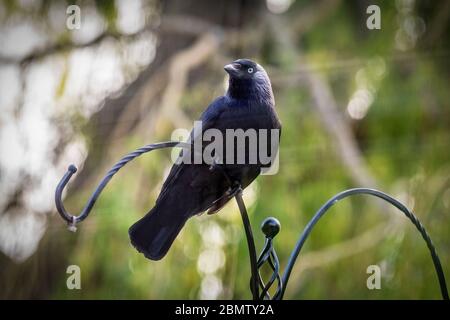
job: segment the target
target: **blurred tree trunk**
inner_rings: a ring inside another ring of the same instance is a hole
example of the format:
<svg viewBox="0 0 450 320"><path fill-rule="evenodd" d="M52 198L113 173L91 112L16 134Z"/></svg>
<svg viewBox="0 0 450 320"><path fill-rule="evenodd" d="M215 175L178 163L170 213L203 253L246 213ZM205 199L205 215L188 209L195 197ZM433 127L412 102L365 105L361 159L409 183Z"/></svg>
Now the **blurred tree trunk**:
<svg viewBox="0 0 450 320"><path fill-rule="evenodd" d="M224 30L231 29L244 29L247 24L254 23L258 18L262 8L263 2L254 0L236 0L232 1L226 0L213 1L205 0L170 0L164 2L161 17L161 28L157 30L158 44L154 60L123 93L120 97L106 100L104 107L92 117L88 126L89 135L94 137L91 143L91 147L83 169L79 174L72 186L77 190L86 186L87 178L95 176L100 164L111 145L117 143L112 135L124 137L142 120L142 115L152 111L152 109L157 108L163 86L159 91L152 95L153 100L141 99L138 110L129 113L125 119L121 119L128 105L135 96L144 95L145 91L152 90L149 86L154 77L161 77L160 82L165 82L164 76L169 62L176 53L192 45L196 39L195 32L189 32L190 27L186 21L186 32L173 32L170 25L173 21L172 17L185 17L194 23L197 21L209 23L214 26L218 26ZM109 164L117 159L108 159ZM121 125L122 121L127 125ZM151 143L151 137L147 137Z"/></svg>

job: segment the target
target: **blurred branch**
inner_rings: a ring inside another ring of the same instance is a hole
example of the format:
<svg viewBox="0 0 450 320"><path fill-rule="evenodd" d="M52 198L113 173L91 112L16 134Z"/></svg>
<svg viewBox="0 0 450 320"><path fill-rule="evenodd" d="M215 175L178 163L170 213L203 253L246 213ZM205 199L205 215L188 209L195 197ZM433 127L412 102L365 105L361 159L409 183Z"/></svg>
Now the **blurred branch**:
<svg viewBox="0 0 450 320"><path fill-rule="evenodd" d="M124 34L116 31L108 30L100 34L89 41L82 43L76 43L69 41L57 43L54 43L42 49L39 49L20 57L0 56L0 64L17 64L26 65L32 62L46 57L50 55L56 54L76 49L80 49L94 46L109 38L117 40L126 39L132 40L149 31L159 31L165 33L174 33L183 34L189 36L196 36L202 34L207 30L217 30L218 34L220 33L220 28L203 20L192 16L182 15L170 15L165 17L160 25L154 24L149 24L133 34Z"/></svg>
<svg viewBox="0 0 450 320"><path fill-rule="evenodd" d="M0 63L7 64L17 64L26 65L36 60L38 60L54 54L65 52L70 50L79 49L90 47L94 46L100 43L104 40L108 38L117 39L127 38L132 39L137 37L146 31L147 31L153 28L147 27L135 33L128 35L123 34L116 32L107 31L101 34L89 41L84 43L62 42L53 44L47 47L30 53L24 56L20 57L14 57L0 56Z"/></svg>
<svg viewBox="0 0 450 320"><path fill-rule="evenodd" d="M108 117L112 117L109 111L117 107L118 111L110 125L111 132L107 138L111 141L115 141L132 132L141 132L139 136L150 136L160 116L164 115L178 127L190 128L192 124L182 111L177 107L184 91L189 73L193 69L209 58L217 49L223 38L221 32L213 31L206 29L192 41L191 36L198 31L198 26L202 25L202 20L185 16L169 16L167 23L163 18L163 24L173 26L181 21L191 21L193 28L187 27L182 34L166 34L162 31L167 29L161 27L159 36L161 43L157 51L157 56L148 68L142 72L138 79L128 87L124 93L117 99L107 99L100 113L107 112ZM110 156L102 157L107 159L116 155L123 146L119 144L112 144L102 152ZM87 174L81 183L88 185L94 182L96 175ZM109 165L103 161L96 164L96 171L104 172ZM106 117L98 115L104 122Z"/></svg>
<svg viewBox="0 0 450 320"><path fill-rule="evenodd" d="M165 62L159 66L155 71L152 77L147 80L141 85L142 87L129 97L129 101L124 103L122 112L119 119L114 120L117 124L114 129L111 135L111 140L114 141L126 134L134 127L139 118L143 117L148 114L154 115L153 114L151 106L164 89L167 83L168 75L167 70L169 67L169 63ZM146 125L151 126L152 122L148 122Z"/></svg>
<svg viewBox="0 0 450 320"><path fill-rule="evenodd" d="M371 187L376 187L377 183L376 178L371 174L357 143L349 124L339 111L338 105L328 82L312 67L305 63L305 59L295 45L290 29L284 26L278 17L272 15L269 19L276 36L283 49L292 53L300 67L301 73L301 79L305 81L307 85L321 120L335 148L336 153L354 182L360 185ZM330 246L325 249L304 255L300 263L302 271L311 268L316 268L362 252L374 246L396 231L400 227L395 218L390 218L387 223L382 223L363 233L349 240ZM293 292L298 290L302 283L298 280L302 272L296 272L290 282L295 284L290 288ZM321 19L325 19L326 15L321 15ZM349 65L353 65L356 61L351 61ZM321 20L311 19L316 23ZM381 205L383 214L385 207Z"/></svg>
<svg viewBox="0 0 450 320"><path fill-rule="evenodd" d="M179 103L182 96L184 94L187 83L189 72L203 63L218 49L220 39L213 34L209 32L203 35L190 47L175 54L171 60L168 71L169 75L168 85L167 85L161 100L161 107L162 115L171 120L176 127L185 128L191 127L192 123L179 107Z"/></svg>
<svg viewBox="0 0 450 320"><path fill-rule="evenodd" d="M162 21L161 30L167 33L182 33L187 35L196 36L203 34L206 32L216 32L217 34L221 34L223 28L220 26L209 22L203 19L194 16L188 15L182 15L178 14L176 15L168 15L164 16Z"/></svg>
<svg viewBox="0 0 450 320"><path fill-rule="evenodd" d="M191 127L191 122L178 107L186 85L188 75L190 71L205 61L217 50L220 39L213 34L208 32L199 37L191 46L181 50L168 58L168 60L143 84L141 89L133 95L125 106L125 110L122 117L128 118L140 114L139 125L136 127L133 121L127 121L119 122L112 136L113 140L121 136L135 126L136 131L142 130L143 127L148 128L150 123L155 123L158 116L154 112L156 109L152 108L153 112L149 112L149 108L150 104L157 105L161 108L157 108L166 118L171 120L176 127L187 128ZM155 100L160 93L162 96L159 104Z"/></svg>
<svg viewBox="0 0 450 320"><path fill-rule="evenodd" d="M305 60L293 43L292 36L288 28L284 27L278 17L271 15L269 20L280 44L287 50L295 55L297 62L304 71L304 76L308 85L317 110L324 125L324 129L328 132L330 137L334 142L335 150L341 161L349 173L355 183L367 187L377 187L376 179L371 174L366 164L350 127L345 118L339 113L339 109L329 84L317 73L312 71L312 68L306 66L304 62Z"/></svg>
<svg viewBox="0 0 450 320"><path fill-rule="evenodd" d="M372 175L367 167L362 154L357 144L356 140L346 119L339 113L339 109L332 93L332 91L328 83L316 73L307 74L309 86L318 111L324 124L325 129L328 131L330 137L335 143L337 154L341 159L342 164L346 167L354 182L360 185L368 187L376 187L376 180Z"/></svg>
<svg viewBox="0 0 450 320"><path fill-rule="evenodd" d="M152 112L146 112L141 120L135 130L139 132L138 136L149 136L155 126L148 126L149 123L156 123L163 118L170 121L174 127L181 128L188 128L192 127L192 122L180 107L179 103L185 91L189 74L188 73L203 63L217 51L220 39L216 37L213 33L207 32L197 38L191 46L176 53L171 57L164 68L165 72L164 76L165 82L158 81L162 94L161 100L158 108L152 108ZM138 182L141 187L136 196L136 201L142 201L147 197L144 193L149 191L145 187L148 183L148 178L143 172L138 176L140 181ZM158 77L153 77L151 81L161 79ZM149 84L149 91L153 88ZM154 111L159 108L159 113ZM150 100L145 100L141 99L141 101L152 101ZM156 107L157 103L153 102ZM147 92L147 89L142 92Z"/></svg>
<svg viewBox="0 0 450 320"><path fill-rule="evenodd" d="M162 116L172 122L175 127L182 128L190 128L192 125L190 120L179 106L179 102L185 91L189 72L203 63L217 50L220 40L214 34L207 32L198 38L192 45L185 49L181 50L170 57L154 74L130 100L125 106L121 118L112 134L112 141L128 133L132 130L137 131L145 131L142 135L150 134L154 125ZM110 146L108 153L113 157L121 146ZM137 115L135 114L141 114L137 127L133 121L124 120ZM156 97L161 94L162 95L159 104ZM150 111L150 105L153 105Z"/></svg>
<svg viewBox="0 0 450 320"><path fill-rule="evenodd" d="M352 73L358 69L367 65L367 59L357 58L352 58L348 59L343 59L329 60L325 62L302 64L292 70L274 70L270 72L271 76L271 81L273 85L285 87L288 86L296 86L300 83L307 82L309 73L341 72L339 74ZM434 60L439 59L448 59L450 52L447 50L429 50L431 51L411 52L397 52L388 57L382 57L386 62L398 64L415 64L419 58L421 60L428 59Z"/></svg>

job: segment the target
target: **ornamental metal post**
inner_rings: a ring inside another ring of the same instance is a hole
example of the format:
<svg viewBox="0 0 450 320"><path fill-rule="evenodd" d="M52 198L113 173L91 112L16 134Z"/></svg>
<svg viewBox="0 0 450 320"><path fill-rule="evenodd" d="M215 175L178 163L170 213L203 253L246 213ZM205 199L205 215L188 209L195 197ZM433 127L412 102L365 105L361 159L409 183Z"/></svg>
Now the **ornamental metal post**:
<svg viewBox="0 0 450 320"><path fill-rule="evenodd" d="M224 171L223 172L230 185L230 196L234 196L238 205L245 230L249 254L251 270L250 288L254 300L282 300L293 268L307 238L316 224L335 203L352 195L363 194L380 198L400 210L414 225L426 243L430 253L438 279L443 300L449 300L446 282L439 257L430 237L417 217L404 205L394 198L378 190L366 188L358 188L346 190L336 195L326 202L315 214L303 230L291 254L284 273L280 276L280 264L274 248L274 238L279 232L281 227L279 221L275 218L271 217L264 220L261 226L262 231L265 235L265 244L258 258L256 256L256 249L251 226L242 196L242 188L231 181ZM76 225L87 218L100 194L111 179L119 170L129 162L142 154L158 149L178 147L183 148L190 148L190 143L169 141L146 145L125 156L112 167L101 181L89 199L87 203L79 215L73 215L68 212L63 205L62 196L63 191L77 169L74 165L70 165L55 190L55 205L61 217L67 222L69 230L76 231ZM267 263L272 270L272 274L266 284L259 272L260 268ZM269 290L276 282L276 289L272 298L269 294ZM211 170L220 169L220 165L211 165Z"/></svg>

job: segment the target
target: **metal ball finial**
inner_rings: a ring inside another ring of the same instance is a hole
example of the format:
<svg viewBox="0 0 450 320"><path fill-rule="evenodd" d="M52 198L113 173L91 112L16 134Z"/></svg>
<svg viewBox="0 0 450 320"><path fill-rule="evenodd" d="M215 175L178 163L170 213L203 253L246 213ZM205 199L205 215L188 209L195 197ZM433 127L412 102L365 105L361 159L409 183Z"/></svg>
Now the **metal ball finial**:
<svg viewBox="0 0 450 320"><path fill-rule="evenodd" d="M261 229L267 238L273 238L279 233L281 226L280 222L275 218L273 217L268 217L262 222Z"/></svg>

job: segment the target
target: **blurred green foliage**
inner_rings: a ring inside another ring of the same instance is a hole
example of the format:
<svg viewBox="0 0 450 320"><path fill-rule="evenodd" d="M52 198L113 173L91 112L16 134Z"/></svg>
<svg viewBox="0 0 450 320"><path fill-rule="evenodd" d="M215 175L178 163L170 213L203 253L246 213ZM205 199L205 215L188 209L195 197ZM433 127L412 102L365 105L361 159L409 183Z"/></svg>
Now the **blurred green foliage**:
<svg viewBox="0 0 450 320"><path fill-rule="evenodd" d="M383 188L396 196L408 195L409 201L434 239L448 279L450 275L449 233L450 115L447 63L448 52L443 57L418 48L413 58L393 59L398 16L392 4L382 6L383 31L361 32L351 15L349 4L342 4L336 12L305 35L302 41L306 59L312 64L328 63L341 59L359 58L364 62L360 65L376 89L373 103L364 119L351 121L358 143L373 174ZM89 221L80 227L76 247L69 260L81 266L83 274L83 291L64 290L64 276L54 298L188 298L209 297L202 294L202 282L208 277L199 265L199 255L210 246L202 237L202 232L211 225L219 227L224 235L224 244L213 248L225 256L223 265L212 273L223 286L218 297L240 299L249 298L249 259L240 219L234 204L213 217L202 216L190 220L164 261L150 262L130 247L126 229L152 205L162 173L170 164L168 155L161 152L139 160L120 173L104 193ZM335 193L355 186L334 151L334 143L324 129L305 86L279 87L274 86L278 110L283 126L279 173L274 176L262 176L257 180L256 197L250 208L251 221L255 230L257 247L261 248L264 239L257 227L266 216L273 215L280 220L283 229L274 242L283 268L301 231L316 210ZM302 254L294 271L302 274L292 279L286 295L291 299L337 298L347 299L440 298L437 280L426 246L411 224L406 225L362 252L305 270L301 270ZM304 249L304 253L313 252L352 238L389 219L379 212L381 208L362 196L340 202L316 227ZM330 70L326 75L331 83L343 115L348 100L356 86L355 74L358 70ZM195 120L212 96L207 85L201 82L184 95L182 103ZM295 70L295 60L285 58L269 43L259 60L265 66L277 65L280 70ZM366 268L373 263L382 266L382 290L368 290L366 286ZM127 145L131 149L147 142L131 136ZM83 193L74 205L79 206L89 193ZM293 18L301 9L294 6L289 14ZM383 75L378 74L373 62L381 65ZM136 183L143 178L146 183Z"/></svg>
<svg viewBox="0 0 450 320"><path fill-rule="evenodd" d="M342 114L347 117L369 169L383 190L407 202L430 233L440 256L447 279L450 279L450 100L448 58L448 48L444 42L431 48L421 46L420 38L415 47L406 52L396 50L396 37L399 16L394 2L382 2L382 31L368 31L354 16L354 9L349 2L342 3L333 14L302 36L300 43L306 63L313 65L332 64L321 72L330 83ZM130 164L115 177L101 196L92 215L79 227L78 234L60 233L61 243L72 242L67 263L79 265L82 271L82 290L67 290L65 267L54 271L55 286L50 298L66 299L123 298L150 299L164 298L183 299L207 298L217 288L217 298L248 299L250 271L248 254L240 217L234 202L214 216L202 216L191 219L175 242L167 257L157 262L147 260L130 246L127 231L129 226L151 208L158 193L162 176L170 165L170 154L164 150L143 157ZM303 256L356 237L381 223L388 222L394 211L380 212L380 206L365 197L355 197L338 203L313 231L298 261L286 295L287 299L430 299L441 298L433 265L425 244L411 224L401 217L400 228L357 254L351 254L352 246L346 248L349 254L330 262L323 261L311 268L302 269ZM274 242L283 269L301 231L317 209L334 194L356 186L335 151L335 143L325 129L306 85L279 86L273 83L278 112L283 124L279 173L273 176L260 176L250 191L249 211L258 251L262 248L264 239L258 225L268 216L276 216L283 227ZM183 96L181 104L194 121L213 97L220 94L222 73L217 69L206 81L196 83ZM274 41L268 39L255 59L278 75L296 69L296 58L285 56ZM373 89L373 101L362 120L349 119L346 108L349 100L362 81L356 75L361 69ZM130 136L119 142L129 150L151 142L170 139L169 133L163 132L150 137ZM382 290L368 290L366 286L366 268L374 263L382 267ZM117 13L108 1L97 1L98 10L114 25ZM81 208L92 190L78 190L68 203L68 208ZM282 18L292 22L305 5L299 0ZM360 59L356 67L332 67L349 59ZM204 266L201 254L217 259L218 266ZM207 237L209 230L219 230L220 238L213 241ZM424 18L428 27L434 22Z"/></svg>

